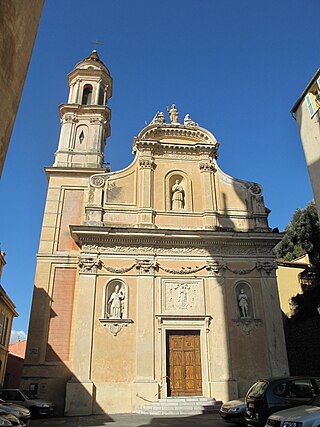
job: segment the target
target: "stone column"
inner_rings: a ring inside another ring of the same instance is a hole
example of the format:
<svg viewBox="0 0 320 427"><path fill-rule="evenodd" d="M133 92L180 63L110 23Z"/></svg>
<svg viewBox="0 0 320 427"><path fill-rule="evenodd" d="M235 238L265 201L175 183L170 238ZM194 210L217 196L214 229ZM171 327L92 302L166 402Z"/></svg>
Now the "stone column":
<svg viewBox="0 0 320 427"><path fill-rule="evenodd" d="M154 163L153 158L148 156L149 157L140 157L139 162L140 170L139 168L140 180L139 187L140 191L139 196L139 224L149 227L154 227L154 219L153 202L152 198L154 190L153 176L154 170Z"/></svg>
<svg viewBox="0 0 320 427"><path fill-rule="evenodd" d="M215 201L214 198L214 192L212 176L215 171L214 164L210 161L201 161L199 165L201 175L202 179L202 184L203 192L202 190L203 198L203 206L205 214L204 224L205 228L213 228L217 225Z"/></svg>
<svg viewBox="0 0 320 427"><path fill-rule="evenodd" d="M87 256L83 254L79 259L79 277L77 293L77 303L74 317L73 340L73 363L72 367L73 375L71 379L66 386L65 416L73 416L88 415L92 414L92 409L94 386L91 379L92 345L94 312L94 303L97 269L100 265L100 261L90 255Z"/></svg>
<svg viewBox="0 0 320 427"><path fill-rule="evenodd" d="M136 376L133 384L132 393L134 407L141 406L143 401L137 396L150 400L156 400L158 391L158 384L154 377L155 373L155 368L154 364L155 359L154 332L155 327L154 324L155 320L154 315L154 291L155 271L158 265L152 260L137 260L136 267L139 273L137 280L137 313L135 322L136 324Z"/></svg>
<svg viewBox="0 0 320 427"><path fill-rule="evenodd" d="M237 383L232 377L231 365L229 349L229 331L228 318L226 308L225 285L224 273L225 269L224 263L214 262L208 262L207 269L209 276L207 280L212 304L211 308L213 312L211 344L211 348L209 360L211 361L211 376L210 380L211 396L216 397L224 401L224 402L238 397Z"/></svg>

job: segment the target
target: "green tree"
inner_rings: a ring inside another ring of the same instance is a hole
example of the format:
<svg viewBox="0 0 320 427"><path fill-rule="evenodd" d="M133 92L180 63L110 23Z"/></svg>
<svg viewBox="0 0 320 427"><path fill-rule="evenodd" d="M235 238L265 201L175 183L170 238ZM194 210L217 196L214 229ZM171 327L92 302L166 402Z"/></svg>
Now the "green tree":
<svg viewBox="0 0 320 427"><path fill-rule="evenodd" d="M306 253L309 255L310 261L313 267L319 266L320 258L320 224L316 209L315 204L312 200L304 209L297 209L294 214L291 221L285 229L285 235L281 242L275 247L275 253L277 257L290 261Z"/></svg>

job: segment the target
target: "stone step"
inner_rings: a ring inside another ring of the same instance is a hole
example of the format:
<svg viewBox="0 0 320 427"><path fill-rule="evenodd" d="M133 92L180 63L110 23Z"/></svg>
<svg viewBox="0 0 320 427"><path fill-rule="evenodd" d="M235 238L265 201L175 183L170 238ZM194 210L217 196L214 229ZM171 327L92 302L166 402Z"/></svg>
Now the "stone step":
<svg viewBox="0 0 320 427"><path fill-rule="evenodd" d="M208 398L201 396L192 397L171 397L163 399L163 398L145 405L143 407L136 410L136 413L142 414L155 415L168 415L175 416L198 415L205 413L211 413L218 412L222 403L221 401L217 401L213 398Z"/></svg>

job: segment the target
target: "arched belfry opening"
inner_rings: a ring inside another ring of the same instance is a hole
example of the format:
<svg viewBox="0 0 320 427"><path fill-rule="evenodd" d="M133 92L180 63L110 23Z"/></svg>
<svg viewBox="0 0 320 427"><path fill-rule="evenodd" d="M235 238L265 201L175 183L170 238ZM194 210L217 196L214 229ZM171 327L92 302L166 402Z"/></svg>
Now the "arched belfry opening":
<svg viewBox="0 0 320 427"><path fill-rule="evenodd" d="M92 92L93 90L92 85L87 84L87 85L84 86L82 100L82 105L90 105L92 102Z"/></svg>

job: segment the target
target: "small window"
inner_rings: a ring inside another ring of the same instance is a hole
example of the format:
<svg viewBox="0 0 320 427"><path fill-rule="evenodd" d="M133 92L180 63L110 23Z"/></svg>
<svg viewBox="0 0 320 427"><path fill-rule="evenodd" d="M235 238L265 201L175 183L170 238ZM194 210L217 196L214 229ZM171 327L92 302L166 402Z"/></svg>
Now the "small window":
<svg viewBox="0 0 320 427"><path fill-rule="evenodd" d="M312 96L310 93L306 95L305 99L307 108L309 112L310 117L312 117L315 113L315 109L313 103Z"/></svg>
<svg viewBox="0 0 320 427"><path fill-rule="evenodd" d="M92 86L90 85L85 85L84 87L82 101L82 105L90 105L92 100Z"/></svg>

